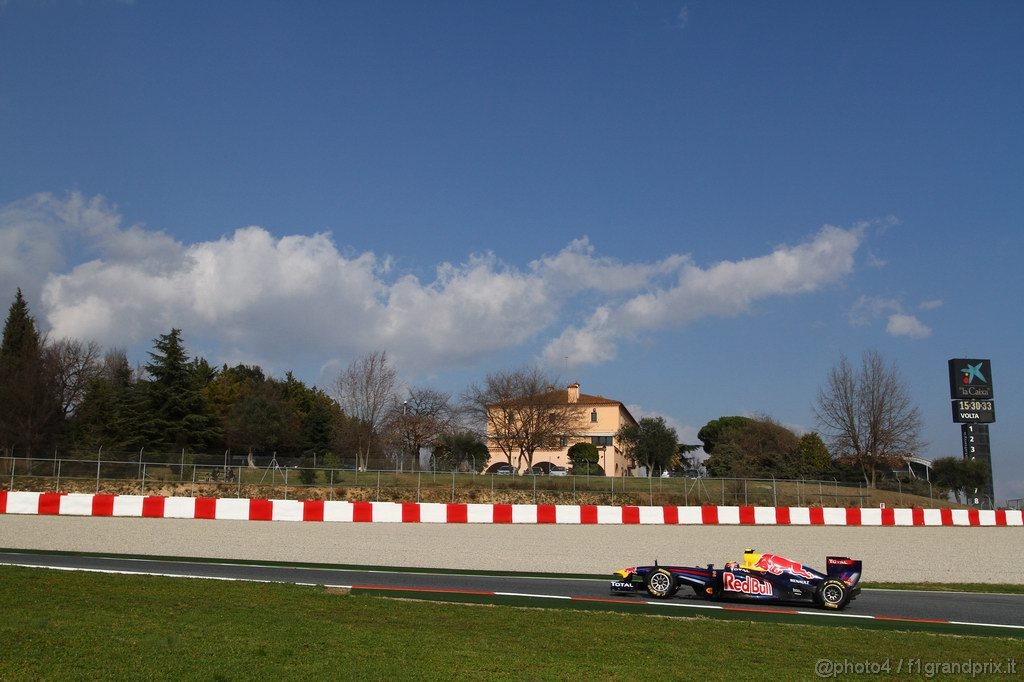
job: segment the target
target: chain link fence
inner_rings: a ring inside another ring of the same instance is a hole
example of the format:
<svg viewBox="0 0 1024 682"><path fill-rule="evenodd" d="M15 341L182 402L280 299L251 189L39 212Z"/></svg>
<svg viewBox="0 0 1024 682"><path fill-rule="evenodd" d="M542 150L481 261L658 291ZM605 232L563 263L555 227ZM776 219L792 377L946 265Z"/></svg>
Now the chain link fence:
<svg viewBox="0 0 1024 682"><path fill-rule="evenodd" d="M416 502L697 506L702 505L862 507L879 506L953 507L927 481L886 479L873 488L859 482L738 478L505 475L431 471L405 471L393 469L358 470L354 459L332 466L304 466L298 461L267 458L243 464L227 455L217 464L209 463L210 455L161 456L162 461L146 461L141 451L137 460L103 459L101 451L91 459L0 457L0 488L12 491L91 493L200 497Z"/></svg>

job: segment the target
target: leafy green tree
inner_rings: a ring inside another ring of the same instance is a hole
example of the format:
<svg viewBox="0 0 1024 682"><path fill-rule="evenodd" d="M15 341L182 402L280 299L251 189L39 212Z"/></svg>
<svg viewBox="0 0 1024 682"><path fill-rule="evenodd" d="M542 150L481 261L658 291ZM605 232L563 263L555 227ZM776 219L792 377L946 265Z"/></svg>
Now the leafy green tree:
<svg viewBox="0 0 1024 682"><path fill-rule="evenodd" d="M936 459L932 462L931 473L931 479L935 485L944 491L952 492L957 503L961 503L961 495L965 502L971 499L975 490L984 488L988 481L989 469L987 464L980 460L971 460L960 457L945 457ZM985 501L991 505L990 500Z"/></svg>
<svg viewBox="0 0 1024 682"><path fill-rule="evenodd" d="M704 462L708 473L713 476L752 477L765 477L769 476L792 478L800 475L799 440L793 432L768 418L726 417L709 423L698 433L698 437L705 441L705 451L711 446L709 458Z"/></svg>
<svg viewBox="0 0 1024 682"><path fill-rule="evenodd" d="M831 456L825 443L816 432L809 432L800 437L798 446L799 454L800 473L804 475L823 475L830 471L832 463Z"/></svg>
<svg viewBox="0 0 1024 682"><path fill-rule="evenodd" d="M5 323L0 348L0 447L23 456L37 456L51 452L64 421L58 369L54 361L55 356L46 352L45 341L40 335L20 289L18 289Z"/></svg>
<svg viewBox="0 0 1024 682"><path fill-rule="evenodd" d="M961 503L961 495L966 487L962 458L948 457L933 459L930 475L932 481L940 489L953 494L957 503Z"/></svg>
<svg viewBox="0 0 1024 682"><path fill-rule="evenodd" d="M250 452L285 452L292 444L297 431L296 424L292 421L289 406L272 383L264 382L235 403L227 414L224 426L224 432L230 446L239 448Z"/></svg>
<svg viewBox="0 0 1024 682"><path fill-rule="evenodd" d="M301 431L299 437L300 448L304 455L315 456L313 455L325 456L330 452L333 435L333 426L341 411L335 402L323 392L318 389L311 389L311 396L308 406L305 411L301 413Z"/></svg>
<svg viewBox="0 0 1024 682"><path fill-rule="evenodd" d="M71 418L65 445L71 449L92 450L103 447L110 451L134 451L157 442L157 428L150 409L147 384L136 380L132 369L123 350L114 350L107 353L96 373L88 379L84 389L83 397Z"/></svg>
<svg viewBox="0 0 1024 682"><path fill-rule="evenodd" d="M698 437L702 442L705 453L712 455L720 442L728 441L732 432L745 426L752 420L748 417L738 416L729 416L709 421L698 433Z"/></svg>
<svg viewBox="0 0 1024 682"><path fill-rule="evenodd" d="M642 418L638 424L628 424L619 429L617 437L624 449L627 458L637 466L644 466L649 476L659 475L663 471L673 469L678 462L678 435L674 428L668 426L662 417Z"/></svg>
<svg viewBox="0 0 1024 682"><path fill-rule="evenodd" d="M432 449L436 467L443 470L452 470L466 468L480 472L485 467L489 454L486 444L474 433L469 431L463 431L440 435Z"/></svg>
<svg viewBox="0 0 1024 682"><path fill-rule="evenodd" d="M176 449L203 448L209 443L219 440L220 434L214 423L202 391L204 382L210 377L206 361L191 363L183 344L180 329L175 328L154 340L154 351L149 353L150 361L145 367L150 377L149 390L150 403L160 445Z"/></svg>
<svg viewBox="0 0 1024 682"><path fill-rule="evenodd" d="M600 451L593 443L584 441L575 444L569 447L567 455L572 465L572 473L575 475L604 475L604 471L599 464Z"/></svg>

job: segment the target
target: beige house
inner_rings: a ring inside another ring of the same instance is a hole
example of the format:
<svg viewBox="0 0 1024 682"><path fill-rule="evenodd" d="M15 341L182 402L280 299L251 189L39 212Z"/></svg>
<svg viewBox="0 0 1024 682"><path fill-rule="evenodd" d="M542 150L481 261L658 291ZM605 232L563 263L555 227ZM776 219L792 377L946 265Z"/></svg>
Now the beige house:
<svg viewBox="0 0 1024 682"><path fill-rule="evenodd" d="M546 471L553 465L570 468L571 464L568 458L569 447L579 442L592 442L599 451L598 463L609 477L631 475L630 467L615 435L623 425L638 424L624 404L616 400L580 392L580 383L568 385L564 395L567 404L577 407L581 419L575 429L577 436L562 437L558 449L538 449L534 452L533 466L540 466ZM488 447L490 455L485 471L493 471L498 465L509 463L501 449L493 445L494 435L489 423L488 428Z"/></svg>

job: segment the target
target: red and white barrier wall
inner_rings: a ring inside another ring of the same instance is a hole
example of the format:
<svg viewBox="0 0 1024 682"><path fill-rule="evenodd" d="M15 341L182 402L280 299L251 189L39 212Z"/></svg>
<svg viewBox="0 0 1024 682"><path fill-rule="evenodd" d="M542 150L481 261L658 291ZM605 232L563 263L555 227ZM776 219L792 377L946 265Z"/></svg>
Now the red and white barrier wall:
<svg viewBox="0 0 1024 682"><path fill-rule="evenodd" d="M0 491L0 514L278 521L482 524L580 524L860 526L913 526L1024 527L1024 512L1017 510L982 510L719 506L619 506L410 503L131 496Z"/></svg>

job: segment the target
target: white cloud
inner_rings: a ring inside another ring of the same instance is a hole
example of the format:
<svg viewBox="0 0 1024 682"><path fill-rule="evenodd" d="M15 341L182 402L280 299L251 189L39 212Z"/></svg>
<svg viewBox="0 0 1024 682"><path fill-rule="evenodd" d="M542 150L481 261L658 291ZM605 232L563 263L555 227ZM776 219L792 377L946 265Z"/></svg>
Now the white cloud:
<svg viewBox="0 0 1024 682"><path fill-rule="evenodd" d="M887 261L881 258L873 253L868 253L866 258L866 262L867 266L872 268L879 269L883 268L887 266Z"/></svg>
<svg viewBox="0 0 1024 682"><path fill-rule="evenodd" d="M902 306L898 300L878 297L861 296L853 305L848 315L849 323L854 326L865 326L886 315L902 311Z"/></svg>
<svg viewBox="0 0 1024 682"><path fill-rule="evenodd" d="M677 15L676 26L681 30L686 29L689 23L689 10L688 5L683 5L679 11Z"/></svg>
<svg viewBox="0 0 1024 682"><path fill-rule="evenodd" d="M544 357L549 363L568 357L571 364L588 364L607 361L616 355L618 340L647 332L680 326L712 315L734 315L747 311L754 302L767 298L811 292L836 281L853 270L853 257L863 237L863 229L859 227L846 230L826 225L808 242L795 246L780 246L768 255L739 261L728 261L703 269L688 261L684 264L675 285L639 294L620 305L600 307L582 327L567 329L544 350Z"/></svg>
<svg viewBox="0 0 1024 682"><path fill-rule="evenodd" d="M887 326L887 333L893 336L904 336L916 339L920 339L928 337L931 333L931 329L915 317L916 316L897 313L889 316Z"/></svg>
<svg viewBox="0 0 1024 682"><path fill-rule="evenodd" d="M125 226L118 210L103 199L73 193L61 198L44 193L0 208L1 285L9 292L31 280L38 289L45 320L54 336L96 340L106 346L130 347L145 343L175 326L184 330L193 351L215 362L258 362L271 371L311 365L331 367L371 350L387 350L404 373L469 365L482 357L522 348L568 317L583 316L584 325L564 328L544 352L554 364L607 361L615 357L621 341L710 316L739 314L762 299L816 291L849 273L864 229L825 227L801 245L779 247L760 257L700 267L687 255L671 254L655 262L630 263L599 255L587 238L576 239L556 254L537 259L524 268L509 267L493 254L475 255L460 263L442 263L429 282L392 270L392 260L372 253L343 254L328 234L275 236L260 226L243 227L219 239L187 245L139 225ZM77 257L77 264L68 265L69 254Z"/></svg>
<svg viewBox="0 0 1024 682"><path fill-rule="evenodd" d="M849 313L849 323L854 326L866 326L880 319L886 319L886 332L892 336L903 336L915 339L927 338L931 333L931 329L915 316L904 313L903 306L898 300L889 298L861 296L852 307ZM937 308L942 305L942 301L932 300L921 303L918 308L925 311Z"/></svg>
<svg viewBox="0 0 1024 682"><path fill-rule="evenodd" d="M938 299L929 300L923 301L917 306L921 310L932 310L937 309L943 306L944 302Z"/></svg>
<svg viewBox="0 0 1024 682"><path fill-rule="evenodd" d="M109 205L102 196L89 199L74 191L62 199L48 193L41 193L0 207L0 292L11 292L19 286L24 290L30 302L40 301L43 284L49 273L62 271L66 266L66 253L80 251L88 256L117 261L135 260L150 269L163 269L174 263L182 254L182 246L161 232L148 231L137 225L121 227L122 220L115 206Z"/></svg>
<svg viewBox="0 0 1024 682"><path fill-rule="evenodd" d="M603 293L618 293L632 291L645 287L658 278L676 273L689 261L688 257L674 254L652 264L624 264L612 258L594 256L595 249L586 237L573 241L554 257L545 257L531 263L529 267L555 291L565 295L587 290Z"/></svg>

